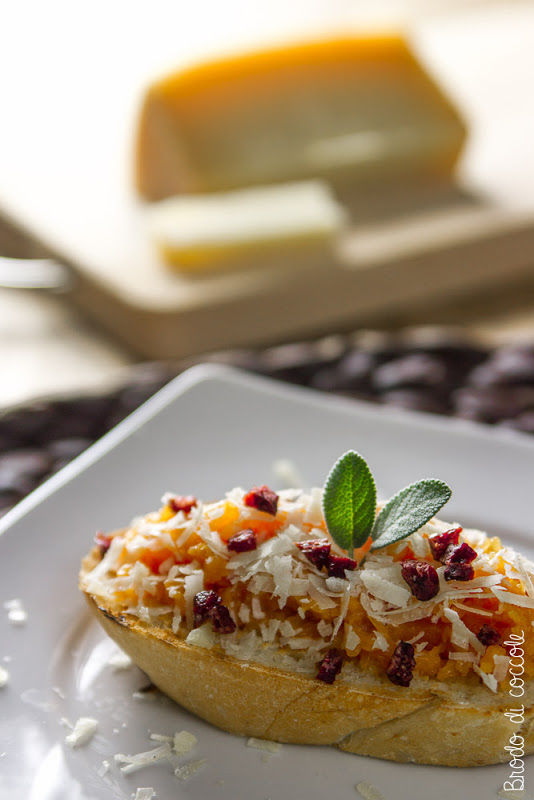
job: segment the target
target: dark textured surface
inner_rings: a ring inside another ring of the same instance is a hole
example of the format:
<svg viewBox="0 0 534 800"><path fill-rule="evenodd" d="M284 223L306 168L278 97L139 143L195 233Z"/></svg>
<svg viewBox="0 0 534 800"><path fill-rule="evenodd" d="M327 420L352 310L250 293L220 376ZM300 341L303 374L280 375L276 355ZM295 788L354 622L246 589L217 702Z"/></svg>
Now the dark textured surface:
<svg viewBox="0 0 534 800"><path fill-rule="evenodd" d="M290 344L257 352L245 351L212 355L206 360L231 364L289 382L343 395L414 410L451 415L480 422L499 425L534 435L534 344L508 345L493 349L447 331L413 331L395 336L378 334L329 337L312 342ZM128 383L108 394L48 400L9 410L0 416L0 513L5 512L50 475L54 473L139 406L178 372L165 364L150 363L133 369Z"/></svg>

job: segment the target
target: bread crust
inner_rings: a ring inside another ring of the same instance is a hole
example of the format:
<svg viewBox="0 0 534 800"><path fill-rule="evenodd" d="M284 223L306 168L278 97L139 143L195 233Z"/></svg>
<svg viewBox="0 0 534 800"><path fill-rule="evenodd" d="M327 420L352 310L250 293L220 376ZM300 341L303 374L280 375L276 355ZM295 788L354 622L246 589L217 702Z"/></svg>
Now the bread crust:
<svg viewBox="0 0 534 800"><path fill-rule="evenodd" d="M525 740L525 754L534 752L534 687L529 686L525 699L529 703L521 731L503 715L510 705L508 695L501 693L493 695L487 689L473 685L466 698L466 686L438 686L429 681L428 688L402 688L370 676L339 676L331 686L307 676L255 662L241 661L218 651L189 644L166 628L156 627L130 615L114 613L90 594L85 593L90 610L108 634L132 659L161 691L188 710L223 730L242 736L251 736L288 743L334 745L347 752L401 762L461 767L485 765L508 761L509 755L505 748L512 734L521 734ZM99 561L98 549L94 549L83 561L80 582L83 591L83 578Z"/></svg>

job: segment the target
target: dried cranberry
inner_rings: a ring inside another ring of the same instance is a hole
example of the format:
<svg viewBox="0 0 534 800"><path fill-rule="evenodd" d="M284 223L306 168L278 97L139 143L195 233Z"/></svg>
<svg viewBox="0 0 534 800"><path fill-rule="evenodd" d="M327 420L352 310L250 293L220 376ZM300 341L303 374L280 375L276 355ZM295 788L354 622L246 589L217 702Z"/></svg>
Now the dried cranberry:
<svg viewBox="0 0 534 800"><path fill-rule="evenodd" d="M227 608L222 603L221 597L214 590L205 590L196 594L193 601L194 623L195 628L210 619L212 623L214 631L221 633L230 633L234 631L236 626Z"/></svg>
<svg viewBox="0 0 534 800"><path fill-rule="evenodd" d="M251 529L246 529L229 538L227 542L227 549L238 553L255 550L257 546L257 543L255 534Z"/></svg>
<svg viewBox="0 0 534 800"><path fill-rule="evenodd" d="M445 580L449 581L453 580L460 581L466 581L474 579L474 568L470 563L464 562L453 562L447 564L444 573Z"/></svg>
<svg viewBox="0 0 534 800"><path fill-rule="evenodd" d="M244 503L248 506L272 515L276 515L277 512L279 496L265 485L258 487L253 487L253 489L244 496Z"/></svg>
<svg viewBox="0 0 534 800"><path fill-rule="evenodd" d="M423 601L429 600L437 595L439 591L439 578L436 570L428 561L408 559L403 561L401 570L403 578L409 586L412 593L418 600Z"/></svg>
<svg viewBox="0 0 534 800"><path fill-rule="evenodd" d="M101 531L98 531L95 536L94 540L96 544L99 548L102 556L108 551L112 541L112 536L105 534Z"/></svg>
<svg viewBox="0 0 534 800"><path fill-rule="evenodd" d="M414 648L412 644L401 640L397 645L395 649L387 669L386 673L391 682L399 686L408 687L411 682L415 665Z"/></svg>
<svg viewBox="0 0 534 800"><path fill-rule="evenodd" d="M222 601L218 594L212 590L205 590L196 594L193 601L194 625L195 628L201 625L208 619L210 611L220 605Z"/></svg>
<svg viewBox="0 0 534 800"><path fill-rule="evenodd" d="M326 565L329 576L343 578L345 578L345 570L353 570L357 567L357 562L350 558L334 555L329 555Z"/></svg>
<svg viewBox="0 0 534 800"><path fill-rule="evenodd" d="M208 613L210 619L211 619L214 631L220 633L231 633L235 631L236 625L231 616L226 606L220 604L211 608Z"/></svg>
<svg viewBox="0 0 534 800"><path fill-rule="evenodd" d="M328 684L332 684L340 671L343 663L343 655L338 649L330 649L321 662L319 668L316 678Z"/></svg>
<svg viewBox="0 0 534 800"><path fill-rule="evenodd" d="M477 558L477 552L465 542L457 546L453 546L449 547L445 554L446 562L447 564L458 563L462 563L469 564Z"/></svg>
<svg viewBox="0 0 534 800"><path fill-rule="evenodd" d="M499 633L493 628L489 624L484 624L479 631L477 635L477 638L483 645L488 646L495 645L500 639Z"/></svg>
<svg viewBox="0 0 534 800"><path fill-rule="evenodd" d="M185 496L175 495L170 499L168 504L173 511L177 513L182 510L186 514L190 512L192 508L197 505L197 499L193 496Z"/></svg>
<svg viewBox="0 0 534 800"><path fill-rule="evenodd" d="M319 569L327 565L330 553L331 547L330 543L325 539L318 540L310 540L296 543L298 547L307 558L313 564Z"/></svg>
<svg viewBox="0 0 534 800"><path fill-rule="evenodd" d="M452 545L457 545L459 541L459 535L462 530L461 526L433 536L429 538L429 544L434 558L441 562L448 548Z"/></svg>

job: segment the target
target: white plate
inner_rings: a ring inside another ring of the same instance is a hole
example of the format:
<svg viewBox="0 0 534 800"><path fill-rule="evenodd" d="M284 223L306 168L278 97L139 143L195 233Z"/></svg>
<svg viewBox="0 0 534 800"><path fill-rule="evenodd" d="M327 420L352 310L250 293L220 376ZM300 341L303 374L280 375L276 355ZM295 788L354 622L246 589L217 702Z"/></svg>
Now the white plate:
<svg viewBox="0 0 534 800"><path fill-rule="evenodd" d="M0 798L14 800L93 800L129 798L137 786L154 786L158 798L196 798L200 800L272 800L358 797L354 787L363 780L377 787L388 800L450 800L451 795L478 800L496 797L509 771L506 765L466 770L401 765L344 754L332 748L288 746L266 761L260 752L245 747L245 740L226 734L195 718L165 699L137 700L131 694L147 682L137 667L116 673L105 663L114 648L87 614L76 586L79 558L89 548L95 529L111 529L156 506L165 489L213 499L232 486L274 482L272 463L279 457L293 458L310 484L321 484L332 462L351 446L366 455L385 495L420 477L440 476L455 489L445 516L503 533L508 542L533 555L531 493L534 475L534 444L528 438L470 425L334 399L210 365L195 368L174 381L138 411L2 519L0 545L0 602L20 596L29 614L26 626L11 626L0 603L0 662L10 670L12 680L0 692ZM115 764L103 778L97 774L102 762L117 752L135 753L149 748L148 730L169 733L186 728L200 740L194 758L207 757L207 767L186 783L179 782L165 762L124 777ZM67 730L59 723L62 716L74 721L82 715L99 719L98 733L88 745L72 751L63 743Z"/></svg>

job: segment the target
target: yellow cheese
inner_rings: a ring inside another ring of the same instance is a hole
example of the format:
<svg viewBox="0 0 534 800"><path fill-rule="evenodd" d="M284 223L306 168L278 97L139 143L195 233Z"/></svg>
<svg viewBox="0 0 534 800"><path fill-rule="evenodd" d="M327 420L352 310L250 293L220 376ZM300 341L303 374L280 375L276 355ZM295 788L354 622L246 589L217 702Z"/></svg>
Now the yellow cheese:
<svg viewBox="0 0 534 800"><path fill-rule="evenodd" d="M142 108L137 139L137 187L145 198L155 200L178 194L227 190L252 185L323 177L336 185L358 186L394 178L445 175L452 170L466 135L458 114L415 59L401 36L389 35L313 42L210 62L176 73L157 82L147 91Z"/></svg>

